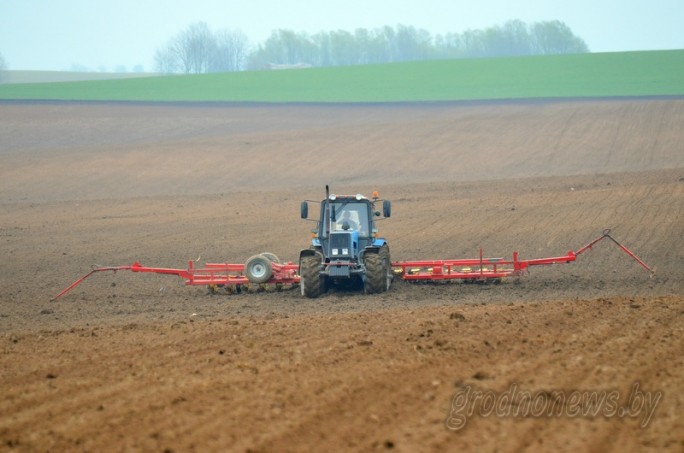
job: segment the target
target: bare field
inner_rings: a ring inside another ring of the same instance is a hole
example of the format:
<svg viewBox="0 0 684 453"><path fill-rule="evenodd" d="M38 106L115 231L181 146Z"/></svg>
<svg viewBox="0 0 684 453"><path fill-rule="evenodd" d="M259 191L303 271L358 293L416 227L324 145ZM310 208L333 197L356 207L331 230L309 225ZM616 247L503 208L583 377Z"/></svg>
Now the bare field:
<svg viewBox="0 0 684 453"><path fill-rule="evenodd" d="M684 161L684 100L641 100L445 104L270 106L246 105L0 104L0 351L0 450L112 450L233 451L389 450L404 451L635 450L681 451L684 446L684 399ZM396 281L389 293L370 296L334 290L315 300L302 300L298 290L234 295L208 295L206 289L185 287L177 277L120 273L95 275L56 303L48 300L95 264L185 267L188 260L242 262L255 253L267 250L292 261L307 244L311 224L298 219L300 200L321 198L326 182L337 192L379 192L393 202L393 217L380 224L395 259L476 257L481 246L488 256L535 258L559 255L590 242L605 228L658 271L653 278L613 244L603 241L572 264L533 269L528 276L498 285L413 285ZM574 392L617 392L622 415L599 410L579 415L567 399L551 416L523 416L511 400L487 414L482 399L461 430L453 430L466 391L503 395L513 387L551 400ZM635 382L646 397L633 399Z"/></svg>

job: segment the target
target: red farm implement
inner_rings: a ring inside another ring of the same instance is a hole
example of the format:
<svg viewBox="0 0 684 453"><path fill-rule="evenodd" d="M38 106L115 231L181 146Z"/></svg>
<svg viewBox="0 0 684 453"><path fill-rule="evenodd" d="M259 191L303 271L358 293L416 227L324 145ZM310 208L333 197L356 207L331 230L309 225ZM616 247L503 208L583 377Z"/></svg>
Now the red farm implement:
<svg viewBox="0 0 684 453"><path fill-rule="evenodd" d="M647 265L626 247L614 239L610 234L610 230L604 230L601 235L575 252L570 251L565 255L556 257L524 260L519 259L518 253L514 252L511 260L500 258L484 258L481 249L479 258L468 259L400 261L390 262L395 275L406 281L415 282L433 282L453 280L462 280L475 282L498 281L506 277L519 276L534 266L561 264L574 262L578 256L585 252L604 239L612 241L652 275L656 272ZM245 264L208 263L202 268L194 268L194 261L189 261L186 269L161 268L143 266L136 262L132 265L113 267L96 267L55 296L52 301L62 297L94 273L103 272L131 271L138 273L152 273L178 276L184 279L187 286L207 286L212 289L219 287L225 287L240 293L242 287L250 285L274 285L278 290L284 285L299 285L301 280L300 266L291 262L281 264L277 257L269 253L252 256Z"/></svg>
<svg viewBox="0 0 684 453"><path fill-rule="evenodd" d="M417 261L403 261L391 263L396 273L401 275L402 279L409 281L429 281L452 280L478 281L499 280L506 277L520 275L534 266L539 266L570 263L575 261L579 255L591 249L595 244L604 239L609 239L617 245L644 268L654 274L653 270L628 249L613 238L608 229L603 231L602 235L575 252L570 250L566 255L555 257L524 260L519 259L518 252L514 252L511 261L503 258L484 258L482 248L478 259L464 259Z"/></svg>
<svg viewBox="0 0 684 453"><path fill-rule="evenodd" d="M242 287L251 284L263 285L268 284L275 285L278 289L287 284L292 285L298 284L300 279L297 273L299 266L292 263L280 264L277 259L273 260L273 254L261 254L251 258L244 264L214 263L208 263L202 268L194 268L194 261L189 261L187 269L160 268L143 266L137 262L130 266L107 267L95 267L88 273L76 281L53 298L52 302L61 297L94 273L110 271L114 272L121 271L130 271L138 273L151 273L173 275L183 278L187 286L207 286L212 289L219 287L235 288L236 292L240 292Z"/></svg>

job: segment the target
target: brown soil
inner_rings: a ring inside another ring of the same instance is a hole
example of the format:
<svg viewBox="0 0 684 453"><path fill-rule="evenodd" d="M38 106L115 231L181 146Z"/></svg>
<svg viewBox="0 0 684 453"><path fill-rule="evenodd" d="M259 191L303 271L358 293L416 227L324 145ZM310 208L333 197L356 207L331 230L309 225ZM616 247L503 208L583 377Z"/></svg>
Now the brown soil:
<svg viewBox="0 0 684 453"><path fill-rule="evenodd" d="M365 451L684 450L684 357L684 100L641 100L311 106L0 103L0 450L35 451L165 450L174 451ZM263 250L293 261L307 244L311 224L298 219L300 199L321 199L326 182L338 193L378 191L393 202L393 217L379 224L396 260L476 257L481 246L489 256L535 258L560 255L592 241L605 228L658 271L653 278L613 244L603 241L572 264L533 269L529 275L497 285L442 284L412 285L397 280L388 293L368 296L336 289L315 300L302 299L297 288L276 292L209 295L206 288L186 287L177 277L120 272L96 274L56 303L48 300L95 264L185 267L188 260L241 262ZM521 411L521 402L502 399L512 387L551 403L566 395L558 412L540 416ZM570 394L617 392L620 412L606 405L578 414ZM454 430L463 394L475 405L464 429ZM477 392L495 396L498 409L487 411L487 399L474 399Z"/></svg>

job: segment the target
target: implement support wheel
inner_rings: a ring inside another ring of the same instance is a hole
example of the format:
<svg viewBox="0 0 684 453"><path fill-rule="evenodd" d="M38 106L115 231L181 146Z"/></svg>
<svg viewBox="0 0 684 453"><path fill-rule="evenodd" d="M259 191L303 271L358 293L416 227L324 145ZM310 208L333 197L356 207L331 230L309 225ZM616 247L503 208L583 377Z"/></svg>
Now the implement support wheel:
<svg viewBox="0 0 684 453"><path fill-rule="evenodd" d="M245 268L244 272L250 283L256 283L258 284L267 282L273 276L272 261L261 253L260 255L255 255L249 258L245 264Z"/></svg>

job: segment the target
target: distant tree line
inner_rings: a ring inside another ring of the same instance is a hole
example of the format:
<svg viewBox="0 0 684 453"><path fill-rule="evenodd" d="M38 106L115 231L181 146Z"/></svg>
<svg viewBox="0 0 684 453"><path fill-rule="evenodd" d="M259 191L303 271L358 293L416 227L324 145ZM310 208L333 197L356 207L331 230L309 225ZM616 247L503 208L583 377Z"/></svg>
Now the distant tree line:
<svg viewBox="0 0 684 453"><path fill-rule="evenodd" d="M155 54L155 70L164 73L199 73L239 71L244 69L248 50L248 39L242 32L224 29L217 32L212 32L204 21L189 26L168 41L166 45L158 49Z"/></svg>
<svg viewBox="0 0 684 453"><path fill-rule="evenodd" d="M586 43L561 21L536 22L531 25L519 20L513 20L502 25L476 30L432 36L428 31L410 26L399 25L395 27L387 26L371 30L360 28L352 32L340 30L309 35L288 30L274 30L269 38L250 52L248 41L242 33L224 30L213 34L205 23L191 25L173 38L163 47L158 50L155 57L156 70L165 73L199 73L233 71L297 65L322 67L424 60L583 53L590 51Z"/></svg>

